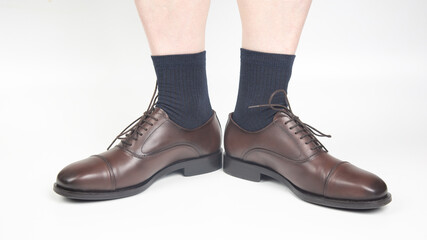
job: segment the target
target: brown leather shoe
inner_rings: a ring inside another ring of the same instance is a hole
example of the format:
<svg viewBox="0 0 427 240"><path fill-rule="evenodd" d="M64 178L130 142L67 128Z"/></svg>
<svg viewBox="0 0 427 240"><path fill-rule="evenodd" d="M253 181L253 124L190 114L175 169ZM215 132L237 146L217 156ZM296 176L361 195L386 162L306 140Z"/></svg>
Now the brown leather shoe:
<svg viewBox="0 0 427 240"><path fill-rule="evenodd" d="M221 130L219 122L215 113L204 125L192 130L185 129L177 125L169 119L167 113L150 102L151 107L141 117L136 120L114 140L121 139L121 143L103 153L95 155L67 166L58 174L56 183L54 185L54 191L68 198L86 200L102 200L120 198L130 196L141 192L148 188L153 182L162 176L175 171L182 171L184 176L191 176L210 172L221 168L222 163L221 142Z"/></svg>
<svg viewBox="0 0 427 240"><path fill-rule="evenodd" d="M252 107L271 107L277 111L272 123L257 132L248 132L238 126L233 120L231 113L226 127L224 142L225 146L224 171L233 176L253 181L260 181L263 176L268 176L285 184L299 197L308 202L331 207L350 209L372 209L387 205L391 200L391 194L388 193L386 184L378 177L347 162L341 161L328 154L326 149L314 135L331 137L304 123L296 116L292 112L291 108L271 103L273 96L279 93L287 94L284 90L278 90L273 93L268 104L255 106Z"/></svg>

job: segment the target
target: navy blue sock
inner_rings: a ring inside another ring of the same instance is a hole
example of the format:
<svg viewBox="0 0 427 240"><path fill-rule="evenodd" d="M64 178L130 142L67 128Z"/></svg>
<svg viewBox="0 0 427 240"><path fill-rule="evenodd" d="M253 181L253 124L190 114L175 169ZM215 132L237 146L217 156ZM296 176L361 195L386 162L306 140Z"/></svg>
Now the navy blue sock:
<svg viewBox="0 0 427 240"><path fill-rule="evenodd" d="M239 126L248 131L256 131L263 128L272 122L274 115L276 111L267 107L263 108L248 108L249 106L263 104L267 104L272 93L278 89L283 89L287 92L288 83L290 79L295 55L278 54L266 53L248 50L241 48L241 63L239 89L237 103L232 118ZM271 102L286 105L284 96L277 94Z"/></svg>
<svg viewBox="0 0 427 240"><path fill-rule="evenodd" d="M207 86L206 65L206 51L193 54L166 55L160 56L152 56L153 61L157 77L158 89L158 99L156 106L164 110L172 121L185 128L190 129L198 127L207 121L213 113L210 103Z"/></svg>

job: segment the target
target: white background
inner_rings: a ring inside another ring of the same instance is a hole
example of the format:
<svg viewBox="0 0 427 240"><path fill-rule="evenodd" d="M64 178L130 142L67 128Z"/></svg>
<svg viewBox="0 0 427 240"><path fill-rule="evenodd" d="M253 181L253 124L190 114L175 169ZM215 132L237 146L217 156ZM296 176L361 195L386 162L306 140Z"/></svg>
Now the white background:
<svg viewBox="0 0 427 240"><path fill-rule="evenodd" d="M304 121L332 135L333 139L321 139L333 155L376 173L386 181L393 196L392 204L376 211L356 212L331 209L306 203L296 198L286 187L271 181L255 183L231 177L221 171L189 178L174 174L161 179L140 195L119 200L83 203L68 201L51 191L56 175L67 164L105 150L112 139L130 122L143 113L151 96L155 80L149 49L133 1L93 0L0 0L0 181L1 185L0 212L0 239L268 239L310 239L426 239L425 218L427 213L426 190L427 79L427 31L426 2L421 0L399 1L395 0L315 1L308 17L297 54L289 95L294 112ZM206 45L209 88L212 104L225 126L228 113L233 110L237 94L239 72L240 22L236 1L213 0L208 20Z"/></svg>

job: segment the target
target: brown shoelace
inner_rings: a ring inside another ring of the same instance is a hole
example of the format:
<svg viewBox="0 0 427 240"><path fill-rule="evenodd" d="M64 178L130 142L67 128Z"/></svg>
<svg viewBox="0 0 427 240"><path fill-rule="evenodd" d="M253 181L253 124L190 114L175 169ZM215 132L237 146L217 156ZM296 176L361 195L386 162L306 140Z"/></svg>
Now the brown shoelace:
<svg viewBox="0 0 427 240"><path fill-rule="evenodd" d="M108 151L114 143L118 140L121 140L122 144L127 145L125 146L130 146L132 145L131 140L137 140L139 136L141 136L144 134L139 130L141 129L145 131L149 130L144 125L145 123L149 125L149 126L153 126L153 123L148 120L150 119L154 119L152 120L158 121L158 119L151 115L154 112L155 106L158 96L156 95L157 91L157 83L156 81L156 86L149 105L147 109L143 114L143 115L138 118L135 120L130 124L118 135L116 137L112 142L107 149Z"/></svg>
<svg viewBox="0 0 427 240"><path fill-rule="evenodd" d="M332 136L323 133L311 126L301 121L298 116L294 115L291 108L287 95L286 91L284 89L280 89L273 92L270 97L268 104L265 104L249 106L249 108L269 107L276 111L281 112L288 116L290 119L284 123L286 125L292 122L296 123L288 128L292 130L299 127L299 130L295 130L294 134L304 133L300 137L301 140L305 138L310 138L304 143L307 144L313 143L317 146L310 148L311 150L322 149L327 152L327 149L320 142L315 136L322 137L326 137L330 138ZM272 101L275 95L280 93L284 93L286 104L287 106L279 104L273 104Z"/></svg>

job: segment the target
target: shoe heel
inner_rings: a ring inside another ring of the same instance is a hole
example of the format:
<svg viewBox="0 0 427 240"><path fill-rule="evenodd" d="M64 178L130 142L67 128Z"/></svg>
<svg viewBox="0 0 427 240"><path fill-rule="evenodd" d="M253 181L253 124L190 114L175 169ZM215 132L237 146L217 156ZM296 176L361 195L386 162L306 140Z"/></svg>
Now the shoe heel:
<svg viewBox="0 0 427 240"><path fill-rule="evenodd" d="M183 175L186 176L193 176L206 173L212 172L221 168L222 166L222 153L220 150L219 152L211 155L196 159L193 160L186 163L183 169Z"/></svg>
<svg viewBox="0 0 427 240"><path fill-rule="evenodd" d="M232 176L240 178L251 181L258 182L261 180L261 174L259 170L258 171L257 166L249 164L237 159L230 157L225 154L224 157L224 169L223 167L224 172Z"/></svg>

